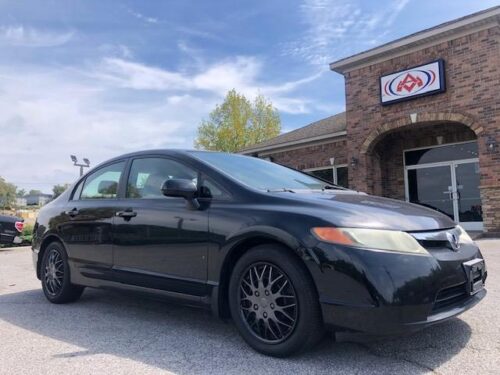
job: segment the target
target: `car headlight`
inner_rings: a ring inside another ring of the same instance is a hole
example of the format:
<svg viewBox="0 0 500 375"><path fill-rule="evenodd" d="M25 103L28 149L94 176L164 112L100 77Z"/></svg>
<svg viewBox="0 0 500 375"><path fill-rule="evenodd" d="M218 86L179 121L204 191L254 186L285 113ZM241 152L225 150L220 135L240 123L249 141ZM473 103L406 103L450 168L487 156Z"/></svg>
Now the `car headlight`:
<svg viewBox="0 0 500 375"><path fill-rule="evenodd" d="M417 254L428 254L428 252L419 244L417 240L407 233L400 231L354 228L314 227L312 230L313 235L321 241L363 248L375 249L389 251L403 252Z"/></svg>

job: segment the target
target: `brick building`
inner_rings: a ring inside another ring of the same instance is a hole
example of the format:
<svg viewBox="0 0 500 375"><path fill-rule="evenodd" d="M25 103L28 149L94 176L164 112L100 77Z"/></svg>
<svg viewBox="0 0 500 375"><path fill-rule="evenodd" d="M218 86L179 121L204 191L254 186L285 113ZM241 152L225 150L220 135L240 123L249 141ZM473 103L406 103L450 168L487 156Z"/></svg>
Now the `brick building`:
<svg viewBox="0 0 500 375"><path fill-rule="evenodd" d="M495 7L408 36L330 64L330 69L345 76L346 111L245 149L242 153L265 158L319 175L341 185L374 194L410 201L440 210L470 230L483 230L491 233L500 231L500 70L500 7Z"/></svg>

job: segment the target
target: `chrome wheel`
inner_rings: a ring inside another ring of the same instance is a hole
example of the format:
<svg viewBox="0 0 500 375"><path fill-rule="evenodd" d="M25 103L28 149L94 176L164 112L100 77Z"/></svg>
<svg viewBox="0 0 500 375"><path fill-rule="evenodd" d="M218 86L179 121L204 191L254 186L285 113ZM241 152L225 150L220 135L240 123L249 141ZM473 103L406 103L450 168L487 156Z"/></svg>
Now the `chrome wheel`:
<svg viewBox="0 0 500 375"><path fill-rule="evenodd" d="M259 262L248 267L240 280L239 297L239 301L240 311L246 324L250 329L253 335L268 343L278 343L287 339L293 331L296 325L298 318L298 308L296 294L294 288L286 274L278 267L269 263Z"/></svg>
<svg viewBox="0 0 500 375"><path fill-rule="evenodd" d="M47 291L51 296L57 296L61 291L63 286L64 276L64 262L60 253L57 249L51 249L48 255L47 260L45 265L44 274L45 283Z"/></svg>

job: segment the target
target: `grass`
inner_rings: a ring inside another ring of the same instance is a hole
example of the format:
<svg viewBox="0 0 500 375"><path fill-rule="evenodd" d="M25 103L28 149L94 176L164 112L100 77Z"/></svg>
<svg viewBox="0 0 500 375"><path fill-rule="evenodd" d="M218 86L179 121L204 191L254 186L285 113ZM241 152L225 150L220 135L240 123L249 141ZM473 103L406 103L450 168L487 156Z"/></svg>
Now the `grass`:
<svg viewBox="0 0 500 375"><path fill-rule="evenodd" d="M22 232L20 237L21 237L23 241L21 245L26 245L27 243L31 243L33 235L33 225L25 225Z"/></svg>

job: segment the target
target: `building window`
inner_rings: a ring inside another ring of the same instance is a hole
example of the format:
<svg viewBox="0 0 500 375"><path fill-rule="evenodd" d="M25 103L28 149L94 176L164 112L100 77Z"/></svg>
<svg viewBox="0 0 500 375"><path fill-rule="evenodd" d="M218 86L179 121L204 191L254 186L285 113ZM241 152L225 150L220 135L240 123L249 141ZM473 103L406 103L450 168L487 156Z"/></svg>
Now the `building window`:
<svg viewBox="0 0 500 375"><path fill-rule="evenodd" d="M348 188L348 169L347 165L338 165L340 166L329 167L325 167L309 169L303 170L306 172L313 175L328 181L334 184L344 187Z"/></svg>
<svg viewBox="0 0 500 375"><path fill-rule="evenodd" d="M404 151L405 161L406 166L434 163L465 159L473 159L478 158L478 145L476 140L471 142L464 142L447 145L442 145L426 148L422 148Z"/></svg>
<svg viewBox="0 0 500 375"><path fill-rule="evenodd" d="M330 168L307 171L309 173L313 175L328 181L332 183L335 183L334 174L334 168Z"/></svg>
<svg viewBox="0 0 500 375"><path fill-rule="evenodd" d="M346 166L340 166L335 168L336 172L336 179L335 183L340 186L348 188L348 167Z"/></svg>

